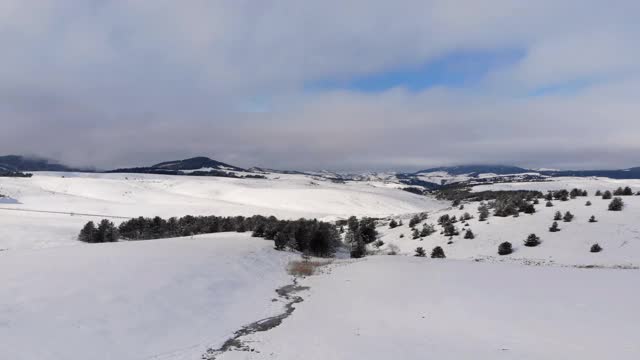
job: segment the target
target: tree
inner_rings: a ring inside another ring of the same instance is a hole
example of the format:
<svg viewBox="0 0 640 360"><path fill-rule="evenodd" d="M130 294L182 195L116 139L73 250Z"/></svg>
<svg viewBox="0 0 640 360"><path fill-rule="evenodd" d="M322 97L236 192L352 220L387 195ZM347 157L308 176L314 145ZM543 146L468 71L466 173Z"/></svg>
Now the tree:
<svg viewBox="0 0 640 360"><path fill-rule="evenodd" d="M418 229L414 228L412 232L412 237L414 240L420 238L420 231L419 233Z"/></svg>
<svg viewBox="0 0 640 360"><path fill-rule="evenodd" d="M512 245L510 242L504 242L500 244L498 248L498 254L501 255L507 255L512 253L513 252Z"/></svg>
<svg viewBox="0 0 640 360"><path fill-rule="evenodd" d="M96 233L96 237L97 241L95 242L114 242L118 241L119 237L118 231L112 222L106 219L103 219L98 226Z"/></svg>
<svg viewBox="0 0 640 360"><path fill-rule="evenodd" d="M589 220L590 223L594 223L598 221L596 219L595 216L592 215Z"/></svg>
<svg viewBox="0 0 640 360"><path fill-rule="evenodd" d="M623 189L623 194L621 195L626 196L632 196L633 194L633 192L631 188L627 186Z"/></svg>
<svg viewBox="0 0 640 360"><path fill-rule="evenodd" d="M593 253L597 253L602 251L602 247L599 244L595 243L597 244L592 245L590 249L590 252Z"/></svg>
<svg viewBox="0 0 640 360"><path fill-rule="evenodd" d="M97 230L94 223L90 220L83 228L78 236L78 240L83 242L92 243L97 242Z"/></svg>
<svg viewBox="0 0 640 360"><path fill-rule="evenodd" d="M564 222L571 222L573 220L574 216L573 214L568 211L567 211L563 217Z"/></svg>
<svg viewBox="0 0 640 360"><path fill-rule="evenodd" d="M541 242L540 243L540 238L534 234L530 234L524 242L524 245L528 247L533 247L538 246Z"/></svg>
<svg viewBox="0 0 640 360"><path fill-rule="evenodd" d="M424 224L422 229L419 235L421 237L425 237L429 236L435 232L436 232L434 225Z"/></svg>
<svg viewBox="0 0 640 360"><path fill-rule="evenodd" d="M464 239L474 239L475 237L475 236L472 231L471 229L468 229L465 234L464 237Z"/></svg>
<svg viewBox="0 0 640 360"><path fill-rule="evenodd" d="M552 225L549 229L550 232L557 232L561 230L558 228L558 224L555 220L552 224Z"/></svg>
<svg viewBox="0 0 640 360"><path fill-rule="evenodd" d="M275 247L276 250L284 250L289 241L289 239L286 233L282 232L277 232L274 239Z"/></svg>
<svg viewBox="0 0 640 360"><path fill-rule="evenodd" d="M557 211L555 214L554 219L552 220L558 221L562 220L562 215L560 211Z"/></svg>
<svg viewBox="0 0 640 360"><path fill-rule="evenodd" d="M478 207L479 215L479 221L486 221L489 215L489 209L487 205L485 204L483 204Z"/></svg>
<svg viewBox="0 0 640 360"><path fill-rule="evenodd" d="M462 216L462 220L467 221L472 219L473 217L467 212L465 212Z"/></svg>
<svg viewBox="0 0 640 360"><path fill-rule="evenodd" d="M618 197L615 197L610 203L608 207L609 210L612 211L620 211L623 209L624 205L624 203L622 199Z"/></svg>
<svg viewBox="0 0 640 360"><path fill-rule="evenodd" d="M553 207L553 203L551 201L547 201L546 203L546 207Z"/></svg>
<svg viewBox="0 0 640 360"><path fill-rule="evenodd" d="M548 192L545 196L545 200L551 202L549 201L553 200L553 194L552 192Z"/></svg>
<svg viewBox="0 0 640 360"><path fill-rule="evenodd" d="M597 190L595 194L595 196L602 196L602 192L601 190Z"/></svg>
<svg viewBox="0 0 640 360"><path fill-rule="evenodd" d="M432 250L431 254L431 258L446 258L444 251L440 246L437 246Z"/></svg>
<svg viewBox="0 0 640 360"><path fill-rule="evenodd" d="M449 223L444 226L444 235L447 237L455 236L459 235L459 232L455 225Z"/></svg>
<svg viewBox="0 0 640 360"><path fill-rule="evenodd" d="M398 224L395 219L392 219L389 224L389 228L392 229L398 226Z"/></svg>
<svg viewBox="0 0 640 360"><path fill-rule="evenodd" d="M410 220L409 225L410 228L414 228L415 226L421 222L421 220L419 216L418 215L414 215Z"/></svg>
<svg viewBox="0 0 640 360"><path fill-rule="evenodd" d="M423 247L417 247L415 250L415 256L418 257L424 257L426 256L426 252Z"/></svg>
<svg viewBox="0 0 640 360"><path fill-rule="evenodd" d="M374 242L374 246L379 249L381 247L385 244L384 243L382 240L376 240L378 241Z"/></svg>
<svg viewBox="0 0 640 360"><path fill-rule="evenodd" d="M585 206L592 206L592 203L589 201L588 200L585 204Z"/></svg>
<svg viewBox="0 0 640 360"><path fill-rule="evenodd" d="M364 242L360 233L357 229L353 234L353 240L351 243L351 250L350 254L351 258L361 258L365 256L366 252L366 248Z"/></svg>
<svg viewBox="0 0 640 360"><path fill-rule="evenodd" d="M602 199L608 200L612 198L612 193L608 190L604 192L602 196Z"/></svg>

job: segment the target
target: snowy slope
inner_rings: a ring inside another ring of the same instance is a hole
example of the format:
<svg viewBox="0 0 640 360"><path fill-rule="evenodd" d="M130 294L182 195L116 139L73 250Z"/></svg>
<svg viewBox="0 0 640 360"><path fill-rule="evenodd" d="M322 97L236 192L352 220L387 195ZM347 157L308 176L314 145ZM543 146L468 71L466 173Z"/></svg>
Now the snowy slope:
<svg viewBox="0 0 640 360"><path fill-rule="evenodd" d="M453 244L448 244L449 239L440 233L442 227L436 226L437 232L420 240L413 240L408 225L410 215L403 217L404 226L390 229L386 226L379 227L384 243L383 250L388 249L390 244L398 246L403 253L412 255L417 246L425 248L429 252L434 246L442 246L448 258L465 259L481 259L487 261L509 261L528 262L535 259L549 264L574 265L630 266L635 267L640 266L640 196L628 196L622 197L626 205L622 212L608 212L609 201L594 196L596 190L614 190L618 187L629 185L636 191L640 190L640 181L601 179L562 178L551 182L534 182L490 185L474 187L473 191L490 190L549 190L570 189L576 187L589 190L589 196L576 198L565 202L553 201L554 207L547 208L543 199L536 207L536 214L521 214L518 218L490 216L486 222L480 222L477 218L478 201L465 204L465 209L451 208L429 213L429 218L415 228L420 229L424 223L436 225L440 215L447 214L458 218L467 211L474 216L467 227L460 223L455 224L460 231L460 235L452 238ZM563 213L570 211L576 218L570 223L559 221L560 232L552 233L548 231L556 211ZM537 247L529 248L522 245L526 237L533 232L541 237L542 244ZM497 256L498 245L505 241L511 242L514 247L514 253L506 256ZM605 249L601 253L593 254L588 251L593 243L598 243ZM472 240L463 238L464 232L467 228L471 229L476 237ZM588 219L594 214L598 223L589 223ZM585 206L586 201L591 201L593 206Z"/></svg>
<svg viewBox="0 0 640 360"><path fill-rule="evenodd" d="M50 246L72 241L85 222L103 217L112 217L115 222L122 221L117 217L158 216L166 217L190 215L272 215L282 218L310 218L333 219L351 216L384 216L429 210L447 206L444 203L389 187L382 183L351 182L343 184L311 178L305 175L278 175L271 179L244 179L136 174L45 173L37 173L31 178L0 178L0 192L18 201L18 204L0 204L0 248L33 247ZM31 210L68 213L66 214L36 213ZM82 214L99 215L96 217L88 217Z"/></svg>
<svg viewBox="0 0 640 360"><path fill-rule="evenodd" d="M219 358L225 360L270 359L287 360L416 359L515 359L519 360L566 359L596 360L603 359L633 360L640 358L640 344L637 340L637 325L640 321L637 305L640 301L640 291L637 286L629 286L638 282L638 271L572 269L553 267L530 267L511 264L490 264L393 256L377 256L346 265L334 266L330 274L308 278L302 283L312 288L303 295L307 298L282 325L268 332L255 334L243 339L255 348L257 352L229 352Z"/></svg>
<svg viewBox="0 0 640 360"><path fill-rule="evenodd" d="M106 244L96 244L50 249L5 251L0 254L0 359L27 360L119 359L197 359L210 346L218 346L235 330L243 324L281 311L282 303L270 301L277 296L273 290L292 281L285 271L285 265L294 254L272 250L272 242L250 237L246 234L221 233L189 238Z"/></svg>

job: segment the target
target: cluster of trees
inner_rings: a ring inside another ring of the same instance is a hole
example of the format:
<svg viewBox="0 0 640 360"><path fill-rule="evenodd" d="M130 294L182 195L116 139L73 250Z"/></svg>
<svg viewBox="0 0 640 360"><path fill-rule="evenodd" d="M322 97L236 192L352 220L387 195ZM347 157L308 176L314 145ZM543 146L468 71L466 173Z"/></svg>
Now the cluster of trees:
<svg viewBox="0 0 640 360"><path fill-rule="evenodd" d="M275 241L275 248L280 250L288 248L317 256L331 256L341 241L340 235L334 224L315 220L302 219L296 220L280 220L272 216L268 217L260 216L245 217L193 216L188 215L180 218L173 217L167 220L159 217L149 218L139 217L123 222L117 228L108 220L102 220L97 228L93 222L87 223L78 236L78 240L91 243L112 242L119 239L134 240L144 240L196 235L201 234L232 231L241 232L251 231L253 236Z"/></svg>
<svg viewBox="0 0 640 360"><path fill-rule="evenodd" d="M624 205L624 203L622 199L618 197L615 197L610 203L608 207L609 210L612 211L620 211L623 209Z"/></svg>
<svg viewBox="0 0 640 360"><path fill-rule="evenodd" d="M29 173L25 173L18 171L12 171L4 170L0 170L0 177L22 177L27 178L32 177L33 174Z"/></svg>
<svg viewBox="0 0 640 360"><path fill-rule="evenodd" d="M437 246L435 247L434 247L431 253L431 258L446 258L444 251L441 246ZM415 250L415 256L420 257L426 257L426 252L424 248L422 247L417 247Z"/></svg>
<svg viewBox="0 0 640 360"><path fill-rule="evenodd" d="M634 195L634 194L631 188L627 186L627 187L624 188L620 187L614 191L613 195L618 196L629 196Z"/></svg>
<svg viewBox="0 0 640 360"><path fill-rule="evenodd" d="M345 236L345 243L351 247L350 254L352 258L360 258L366 256L366 245L376 241L378 234L375 223L375 219L365 217L358 220L354 215L346 221L347 229Z"/></svg>

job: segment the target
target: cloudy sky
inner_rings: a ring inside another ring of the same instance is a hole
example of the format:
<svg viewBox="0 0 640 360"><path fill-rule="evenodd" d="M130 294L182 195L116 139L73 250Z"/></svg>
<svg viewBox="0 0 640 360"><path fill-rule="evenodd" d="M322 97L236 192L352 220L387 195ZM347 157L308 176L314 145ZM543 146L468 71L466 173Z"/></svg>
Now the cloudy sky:
<svg viewBox="0 0 640 360"><path fill-rule="evenodd" d="M278 168L351 170L414 169L437 165L472 163L505 163L531 167L602 168L640 166L640 2L636 0L483 0L333 0L311 1L289 0L102 0L0 0L0 154L31 154L53 158L75 165L93 165L103 168L146 164L201 154L241 166L257 165Z"/></svg>

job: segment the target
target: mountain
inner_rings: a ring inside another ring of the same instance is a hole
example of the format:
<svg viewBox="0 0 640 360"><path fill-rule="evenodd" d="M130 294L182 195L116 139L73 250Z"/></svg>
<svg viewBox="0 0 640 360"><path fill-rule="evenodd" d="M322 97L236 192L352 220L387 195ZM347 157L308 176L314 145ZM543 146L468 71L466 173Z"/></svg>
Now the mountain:
<svg viewBox="0 0 640 360"><path fill-rule="evenodd" d="M246 171L246 170L238 167L214 160L207 157L200 156L181 160L162 162L151 166L151 168L167 170L183 171L184 170L215 169L218 170Z"/></svg>
<svg viewBox="0 0 640 360"><path fill-rule="evenodd" d="M16 155L8 155L6 156L0 156L0 170L12 172L31 171L58 171L62 172L85 171L90 171L86 169L78 169L59 164L59 163L47 159L34 157L28 157Z"/></svg>
<svg viewBox="0 0 640 360"><path fill-rule="evenodd" d="M440 167L421 170L414 173L416 175L425 173L444 172L448 173L450 175L463 175L494 174L498 175L517 174L528 173L532 172L531 170L514 166L496 165L463 165L459 166Z"/></svg>
<svg viewBox="0 0 640 360"><path fill-rule="evenodd" d="M540 173L547 176L560 177L565 177L569 176L574 177L606 177L614 179L640 179L640 167L632 167L634 168L615 170L550 170L540 171Z"/></svg>

